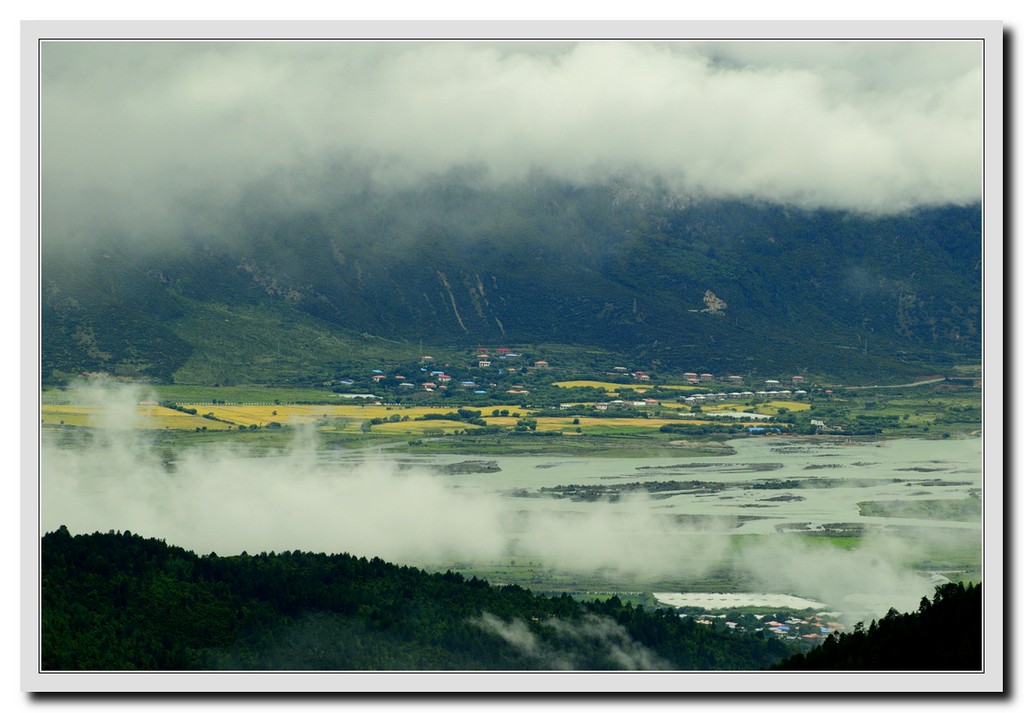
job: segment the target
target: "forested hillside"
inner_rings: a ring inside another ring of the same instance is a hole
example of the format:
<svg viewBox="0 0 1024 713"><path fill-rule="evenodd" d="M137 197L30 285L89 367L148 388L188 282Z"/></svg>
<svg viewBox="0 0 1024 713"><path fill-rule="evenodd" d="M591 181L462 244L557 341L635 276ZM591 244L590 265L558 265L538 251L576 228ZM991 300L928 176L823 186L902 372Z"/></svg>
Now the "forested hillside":
<svg viewBox="0 0 1024 713"><path fill-rule="evenodd" d="M932 600L923 597L917 612L900 613L892 609L879 621L872 621L867 630L860 624L854 631L829 636L821 646L805 654L798 654L773 668L785 670L817 670L910 671L919 670L978 671L982 669L982 603L981 586L953 583L937 588Z"/></svg>
<svg viewBox="0 0 1024 713"><path fill-rule="evenodd" d="M540 179L527 185L483 189L464 176L405 191L340 190L322 203L289 206L271 196L251 193L230 218L173 243L142 248L134 236L115 236L86 248L42 246L43 379L94 369L171 381L190 359L214 359L222 351L244 352L250 361L269 360L299 338L309 341L307 362L314 366L328 357L296 329L317 329L358 349L362 340L408 355L426 347L556 343L608 349L650 368L740 373L752 369L823 373L858 382L881 374L920 374L959 361L980 359L981 273L980 206L938 207L879 217L827 210L805 211L770 204L715 200L681 202L651 188L640 190L623 185L577 187ZM261 309L263 332L244 335L230 323ZM209 319L213 304L228 309L227 321Z"/></svg>
<svg viewBox="0 0 1024 713"><path fill-rule="evenodd" d="M42 537L42 669L52 670L318 669L322 670L623 669L733 670L762 669L794 653L783 641L701 626L668 610L645 610L613 598L584 604L564 595L557 598L538 596L516 585L498 587L451 572L440 574L352 556L289 552L224 557L204 556L127 532L73 536L63 527Z"/></svg>

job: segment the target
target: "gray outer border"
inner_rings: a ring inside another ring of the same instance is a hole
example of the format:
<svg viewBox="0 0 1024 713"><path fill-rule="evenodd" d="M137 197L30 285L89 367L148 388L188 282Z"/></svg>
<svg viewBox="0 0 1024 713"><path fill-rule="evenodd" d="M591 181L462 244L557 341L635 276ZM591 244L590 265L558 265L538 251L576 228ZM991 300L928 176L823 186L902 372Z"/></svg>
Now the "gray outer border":
<svg viewBox="0 0 1024 713"><path fill-rule="evenodd" d="M21 434L21 689L34 692L369 692L386 693L419 692L741 693L788 692L827 693L846 692L1002 692L1007 689L1002 622L1004 618L1003 423L1004 347L1003 334L1003 28L1000 22L731 21L727 22L496 21L200 22L31 21L21 23L21 175L22 179ZM520 673L487 672L175 673L39 673L38 500L40 392L38 210L39 184L38 41L43 38L58 39L507 39L830 39L984 39L985 54L985 116L983 222L983 285L984 371L983 418L996 426L984 432L984 578L985 638L984 673L632 672L628 673L560 672Z"/></svg>

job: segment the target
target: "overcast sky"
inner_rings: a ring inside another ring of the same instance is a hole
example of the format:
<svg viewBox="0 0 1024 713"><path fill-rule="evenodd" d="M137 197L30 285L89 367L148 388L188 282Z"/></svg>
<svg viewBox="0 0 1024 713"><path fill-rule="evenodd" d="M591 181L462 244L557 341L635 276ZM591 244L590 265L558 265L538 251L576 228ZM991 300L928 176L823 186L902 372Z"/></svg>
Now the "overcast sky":
<svg viewBox="0 0 1024 713"><path fill-rule="evenodd" d="M616 176L656 176L678 194L763 198L800 206L890 212L925 204L979 201L982 175L982 46L980 42L584 42L580 43L368 42L45 42L42 51L42 131L44 239L97 227L138 231L173 225L197 204L228 208L256 181L299 199L309 178L347 166L369 167L381 185L405 184L464 165L483 167L493 182L521 179L536 169L576 183Z"/></svg>

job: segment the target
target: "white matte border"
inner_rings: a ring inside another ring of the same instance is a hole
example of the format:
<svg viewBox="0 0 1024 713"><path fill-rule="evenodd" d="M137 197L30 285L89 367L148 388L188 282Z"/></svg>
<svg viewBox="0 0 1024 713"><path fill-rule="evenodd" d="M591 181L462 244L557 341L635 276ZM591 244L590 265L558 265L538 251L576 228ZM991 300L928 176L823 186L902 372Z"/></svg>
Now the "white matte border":
<svg viewBox="0 0 1024 713"><path fill-rule="evenodd" d="M23 22L21 28L22 88L22 180L21 465L21 690L39 692L184 692L480 692L676 693L999 692L1007 688L1002 623L1004 619L1003 424L1003 108L1003 27L999 22L906 22L828 21L818 22L486 21L308 22L153 22ZM39 672L38 455L39 394L38 135L38 41L43 38L60 39L559 39L805 39L984 39L985 73L984 311L984 543L985 669L983 673L677 672L598 673L590 672L508 673L407 672L269 673L43 673Z"/></svg>

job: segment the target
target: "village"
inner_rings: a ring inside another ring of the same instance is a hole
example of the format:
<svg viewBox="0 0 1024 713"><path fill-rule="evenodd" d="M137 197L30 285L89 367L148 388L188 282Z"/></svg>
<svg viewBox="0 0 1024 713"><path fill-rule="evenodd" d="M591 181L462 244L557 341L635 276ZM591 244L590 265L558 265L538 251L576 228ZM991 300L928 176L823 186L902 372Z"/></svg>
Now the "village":
<svg viewBox="0 0 1024 713"><path fill-rule="evenodd" d="M458 365L451 360L440 366L432 355L421 356L417 365L395 369L373 368L369 375L344 377L327 383L341 397L383 402L415 396L417 401L428 402L431 395L448 400L457 395L479 397L471 399L474 404L485 400L501 403L511 400L521 404L533 392L535 397L530 405L570 409L580 404L566 401L546 402L536 390L552 386L565 390L591 388L590 396L599 396L600 391L613 394L620 391L642 394L660 391L660 399L648 395L642 398L587 399L598 411L657 407L666 398L691 406L724 401L775 400L806 399L808 382L805 376L795 375L786 379L768 378L757 381L758 390L739 389L754 385L754 378L732 374L718 377L708 372L689 372L659 380L649 372L616 365L603 372L582 375L579 369L562 370L545 359L526 359L520 352L508 347L492 349L479 347ZM362 392L361 387L371 387L375 393Z"/></svg>
<svg viewBox="0 0 1024 713"><path fill-rule="evenodd" d="M851 387L815 383L812 375L752 370L746 373L713 374L710 370L670 371L654 366L630 367L610 352L592 356L557 348L500 346L448 351L442 356L392 353L389 359L362 360L337 369L332 378L295 385L154 385L152 396L138 402L150 427L204 433L228 429L254 431L311 423L339 438L394 437L427 448L421 436L445 436L444 443L428 443L433 449L453 444L456 439L492 435L583 436L591 447L602 437L618 434L653 434L668 441L684 436L763 436L835 435L845 437L891 435L951 438L956 434L976 435L979 428L976 378L926 376L913 383L890 387ZM44 426L86 425L88 416L75 412L60 388L45 395ZM119 380L105 374L89 380ZM534 438L529 447L542 447Z"/></svg>
<svg viewBox="0 0 1024 713"><path fill-rule="evenodd" d="M723 626L731 630L751 632L766 632L779 638L816 644L831 634L844 633L846 628L841 622L834 620L840 615L836 612L821 612L802 617L777 613L773 616L764 614L735 612L730 614L711 614L707 613L695 615L694 621L699 625L710 626Z"/></svg>

